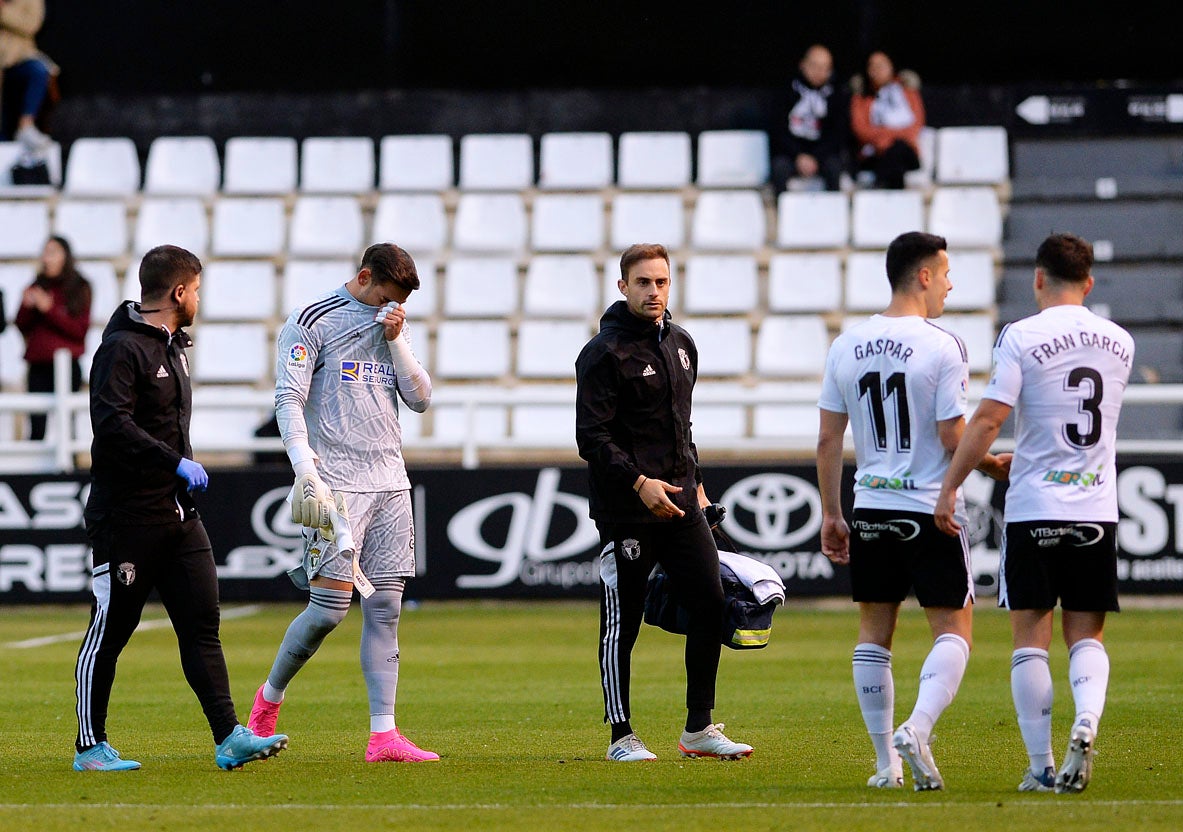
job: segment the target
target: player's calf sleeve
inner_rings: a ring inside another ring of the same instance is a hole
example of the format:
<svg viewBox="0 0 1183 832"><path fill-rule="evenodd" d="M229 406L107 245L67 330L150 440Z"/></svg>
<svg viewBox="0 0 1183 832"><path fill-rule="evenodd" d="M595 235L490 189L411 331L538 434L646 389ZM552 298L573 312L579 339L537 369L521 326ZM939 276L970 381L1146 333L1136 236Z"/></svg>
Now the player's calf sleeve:
<svg viewBox="0 0 1183 832"><path fill-rule="evenodd" d="M371 597L362 599L363 623L361 641L361 664L368 695L371 718L371 731L393 730L399 667L399 650L397 633L405 581L401 578L373 581L375 591Z"/></svg>
<svg viewBox="0 0 1183 832"><path fill-rule="evenodd" d="M309 604L289 625L268 678L268 683L277 690L284 690L296 674L317 650L325 638L347 615L353 592L313 586L310 590Z"/></svg>
<svg viewBox="0 0 1183 832"><path fill-rule="evenodd" d="M920 682L916 704L909 720L923 735L928 736L939 717L952 701L959 687L967 665L970 649L966 641L956 634L946 633L937 638L921 669Z"/></svg>
<svg viewBox="0 0 1183 832"><path fill-rule="evenodd" d="M1091 715L1095 720L1093 728L1096 729L1104 709L1110 668L1109 658L1103 644L1095 639L1083 639L1073 644L1069 651L1069 675L1075 704L1076 720L1085 715Z"/></svg>
<svg viewBox="0 0 1183 832"><path fill-rule="evenodd" d="M891 652L887 648L871 643L859 643L854 650L852 663L853 677L857 699L863 719L875 749L877 758L877 770L882 770L892 764L890 738L893 730L894 708L894 683L891 664Z"/></svg>
<svg viewBox="0 0 1183 832"><path fill-rule="evenodd" d="M1054 765L1051 738L1052 708L1054 695L1052 678L1049 666L1048 651L1038 648L1020 648L1013 651L1011 665L1011 688L1020 732L1029 757L1032 770L1039 773Z"/></svg>

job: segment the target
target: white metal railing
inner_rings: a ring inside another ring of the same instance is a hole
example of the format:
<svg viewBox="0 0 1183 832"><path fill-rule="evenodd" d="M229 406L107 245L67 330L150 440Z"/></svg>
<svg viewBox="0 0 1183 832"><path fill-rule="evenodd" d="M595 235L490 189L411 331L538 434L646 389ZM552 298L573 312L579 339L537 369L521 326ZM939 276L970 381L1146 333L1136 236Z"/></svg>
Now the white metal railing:
<svg viewBox="0 0 1183 832"><path fill-rule="evenodd" d="M408 440L409 450L459 450L463 467L477 468L482 451L574 451L574 424L563 440L520 436L482 438L477 423L481 406L574 405L574 384L530 385L507 387L437 384L433 393L433 407L443 405L462 408L466 429L460 437L417 436ZM76 421L88 415L89 399L87 392L70 392L70 356L64 349L55 356L55 393L0 393L0 414L47 413L47 438L43 440L0 440L0 471L73 471L76 454L89 452L90 433L75 431ZM695 392L695 404L772 405L815 406L819 390L818 382L769 384L754 388L703 382ZM816 447L816 435L806 432L782 436L697 437L699 449L756 454L811 454ZM273 408L273 393L269 390L220 389L214 385L194 389L194 411L253 408L264 414ZM276 437L244 437L206 438L194 444L194 454L224 452L281 452L283 443ZM1131 385L1124 396L1125 405L1160 404L1183 404L1183 385ZM1183 455L1183 433L1179 439L1119 439L1118 450L1123 454ZM971 409L975 406L985 385L977 381L969 390ZM1010 440L999 440L997 447L1002 451L1014 447Z"/></svg>

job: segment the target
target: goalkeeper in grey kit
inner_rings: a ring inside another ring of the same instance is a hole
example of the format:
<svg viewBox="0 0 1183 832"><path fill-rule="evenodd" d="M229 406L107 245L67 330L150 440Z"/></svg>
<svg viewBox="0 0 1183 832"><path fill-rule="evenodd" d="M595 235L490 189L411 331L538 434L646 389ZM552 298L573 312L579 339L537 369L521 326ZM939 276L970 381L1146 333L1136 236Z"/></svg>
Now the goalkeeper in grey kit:
<svg viewBox="0 0 1183 832"><path fill-rule="evenodd" d="M415 572L414 533L409 480L402 455L398 399L418 413L427 409L431 394L431 377L413 354L403 305L420 283L412 257L396 245L382 242L366 249L357 274L346 284L293 312L279 334L276 376L276 413L281 435L296 478L291 497L292 518L302 526L305 539L303 564L289 573L296 584L310 591L309 605L290 623L267 679L256 694L248 726L274 726L289 683L348 612L355 585L362 597L361 665L370 705L370 738L365 754L366 762L439 760L438 754L418 748L395 727L395 701L399 666L398 625L405 582Z"/></svg>

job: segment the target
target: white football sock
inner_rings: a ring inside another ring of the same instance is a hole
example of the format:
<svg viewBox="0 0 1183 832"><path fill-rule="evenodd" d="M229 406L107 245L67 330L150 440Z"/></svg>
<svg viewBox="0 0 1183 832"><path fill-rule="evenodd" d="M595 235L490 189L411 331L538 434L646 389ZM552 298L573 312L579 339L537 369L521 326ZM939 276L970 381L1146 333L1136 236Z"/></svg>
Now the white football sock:
<svg viewBox="0 0 1183 832"><path fill-rule="evenodd" d="M959 687L965 671L970 650L965 640L956 634L946 633L937 638L921 669L920 681L916 704L908 720L923 740L927 740L931 735L933 727L940 716L952 701Z"/></svg>
<svg viewBox="0 0 1183 832"><path fill-rule="evenodd" d="M894 684L891 665L891 652L887 648L871 643L859 643L854 650L852 664L854 684L861 713L876 752L878 771L890 767L897 770L900 766L898 754L892 746L890 740L893 728L894 706Z"/></svg>
<svg viewBox="0 0 1183 832"><path fill-rule="evenodd" d="M1105 703L1109 675L1110 665L1107 653L1102 643L1095 639L1082 639L1074 644L1069 651L1069 674L1076 711L1075 721L1085 718L1091 718L1093 730L1097 730Z"/></svg>
<svg viewBox="0 0 1183 832"><path fill-rule="evenodd" d="M1013 651L1011 665L1011 688L1020 732L1029 757L1031 770L1040 774L1048 767L1054 767L1051 733L1053 697L1053 681L1049 666L1048 651L1038 648L1020 648Z"/></svg>

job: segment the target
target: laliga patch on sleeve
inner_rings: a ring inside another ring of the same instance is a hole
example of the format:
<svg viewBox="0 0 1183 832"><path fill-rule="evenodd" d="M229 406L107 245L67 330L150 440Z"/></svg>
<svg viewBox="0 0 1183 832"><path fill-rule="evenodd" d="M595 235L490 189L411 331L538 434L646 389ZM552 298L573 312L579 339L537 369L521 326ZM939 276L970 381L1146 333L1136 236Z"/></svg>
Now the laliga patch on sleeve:
<svg viewBox="0 0 1183 832"><path fill-rule="evenodd" d="M294 343L289 350L288 359L287 363L289 367L303 369L309 365L309 354L307 349L302 343Z"/></svg>

